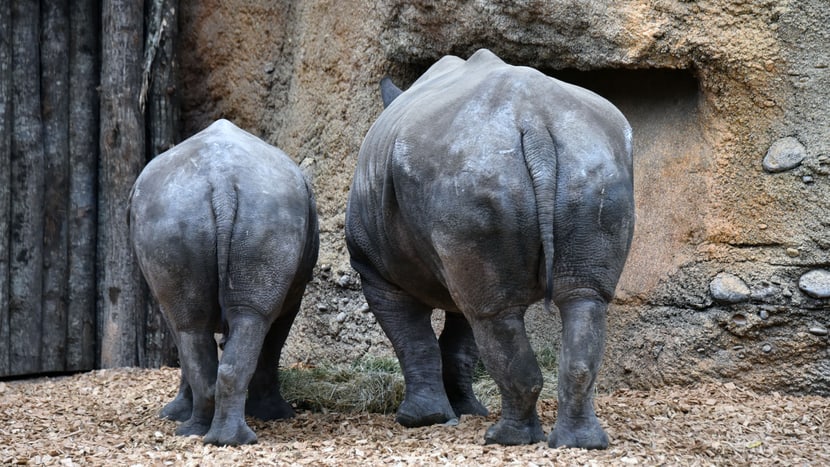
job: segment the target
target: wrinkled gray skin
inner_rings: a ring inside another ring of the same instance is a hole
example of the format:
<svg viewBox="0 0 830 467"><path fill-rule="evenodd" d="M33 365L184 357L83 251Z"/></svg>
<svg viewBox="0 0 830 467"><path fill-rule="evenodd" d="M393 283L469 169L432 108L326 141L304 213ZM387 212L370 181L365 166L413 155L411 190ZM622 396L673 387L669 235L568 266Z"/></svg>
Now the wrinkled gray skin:
<svg viewBox="0 0 830 467"><path fill-rule="evenodd" d="M130 212L131 239L143 273L175 337L183 370L178 396L161 411L161 416L185 422L176 429L178 435L204 435L204 443L231 445L254 443L257 437L244 420L246 414L265 420L293 417L294 411L280 394L277 372L281 349L300 306L306 284L310 279L318 251L318 228L314 197L298 167L286 154L222 119L151 161L141 173L132 189ZM213 332L224 332L224 350L219 360Z"/></svg>
<svg viewBox="0 0 830 467"><path fill-rule="evenodd" d="M392 343L404 371L407 392L396 416L401 425L418 426L451 421L463 414L487 414L471 389L472 372L479 356L502 394L502 417L484 434L486 443L515 444L535 443L545 438L535 409L543 379L526 335L524 317L527 306L545 297L554 301L562 317L563 330L559 375L559 404L557 420L547 442L553 447L606 448L609 441L594 412L592 392L604 349L606 311L629 250L634 220L630 126L620 112L606 100L587 90L555 80L529 68L509 66L487 50L480 50L466 61L449 55L440 60L403 93L387 80L380 85L387 107L364 138L347 209L346 234L353 267L360 273L366 300ZM447 310L446 326L437 340L429 323L432 308Z"/></svg>

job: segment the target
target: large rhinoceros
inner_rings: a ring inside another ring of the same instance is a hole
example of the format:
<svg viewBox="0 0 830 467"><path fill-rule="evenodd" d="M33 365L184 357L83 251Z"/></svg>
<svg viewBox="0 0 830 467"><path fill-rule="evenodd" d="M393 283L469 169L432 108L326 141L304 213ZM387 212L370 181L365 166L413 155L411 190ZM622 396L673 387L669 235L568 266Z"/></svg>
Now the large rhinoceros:
<svg viewBox="0 0 830 467"><path fill-rule="evenodd" d="M227 121L222 119L149 162L136 181L130 197L130 235L141 269L175 337L182 368L179 395L161 411L163 416L184 421L175 432L181 435L203 435L206 443L231 445L253 443L257 437L244 420L245 413L266 420L291 417L295 412L280 394L277 372L281 349L300 306L302 296L317 258L319 241L315 201L310 188L298 167L286 154ZM224 331L224 350L219 360L214 335L218 331Z"/></svg>
<svg viewBox="0 0 830 467"><path fill-rule="evenodd" d="M447 55L431 67L404 93L387 80L380 84L386 106L362 143L347 210L346 233L352 266L360 273L365 297L394 348L404 371L406 392L396 418L402 425L413 426L447 422L463 414L487 413L471 391L472 372L479 354L502 394L502 417L484 434L486 443L516 444L533 443L545 439L535 408L543 380L525 331L525 308L544 297L546 307L552 298L559 310L563 325L559 370L559 405L556 423L548 440L550 447L606 448L609 441L594 412L592 392L604 349L606 310L627 257L634 225L631 128L622 114L606 100L585 89L559 81L530 68L509 66L488 50L480 50L466 60ZM429 323L432 308L446 309L446 325L437 340Z"/></svg>

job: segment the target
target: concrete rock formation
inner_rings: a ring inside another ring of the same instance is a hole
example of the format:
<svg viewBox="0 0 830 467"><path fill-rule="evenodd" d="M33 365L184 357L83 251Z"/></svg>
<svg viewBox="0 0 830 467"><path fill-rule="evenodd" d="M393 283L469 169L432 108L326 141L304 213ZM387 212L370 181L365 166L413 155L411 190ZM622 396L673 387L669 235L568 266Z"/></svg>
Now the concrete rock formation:
<svg viewBox="0 0 830 467"><path fill-rule="evenodd" d="M753 388L830 395L828 336L830 300L799 286L801 276L830 264L830 57L830 13L824 0L789 2L767 0L655 1L586 1L582 0L441 2L392 0L337 2L333 0L258 2L207 0L181 3L181 91L187 136L222 116L291 153L313 179L320 215L321 252L317 272L285 350L284 365L296 358L351 360L367 354L391 355L390 346L365 306L356 274L349 268L343 233L345 204L360 142L382 108L377 83L387 73L405 87L445 53L466 57L480 47L488 47L509 63L530 65L559 78L595 90L616 104L630 120L635 134L635 182L638 222L629 260L609 315L609 337L600 387L639 387L729 379ZM709 284L723 270L741 278L749 294L736 304L714 298ZM530 313L535 347L555 346L559 321L535 307ZM783 138L800 146L794 158L789 151L768 153Z"/></svg>

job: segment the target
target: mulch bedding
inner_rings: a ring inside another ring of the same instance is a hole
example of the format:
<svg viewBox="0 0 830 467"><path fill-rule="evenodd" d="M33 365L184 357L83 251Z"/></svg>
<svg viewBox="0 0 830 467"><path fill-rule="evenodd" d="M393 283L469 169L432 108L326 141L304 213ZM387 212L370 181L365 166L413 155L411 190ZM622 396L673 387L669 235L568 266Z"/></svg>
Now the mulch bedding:
<svg viewBox="0 0 830 467"><path fill-rule="evenodd" d="M483 431L496 420L496 413L488 417L463 417L459 425L406 429L396 424L392 414L299 412L293 420L274 422L248 421L258 436L258 444L239 447L204 446L200 438L174 436L175 422L157 419L157 411L174 396L178 378L178 369L166 368L159 370L127 369L103 370L66 377L0 382L0 465L127 465L131 466L198 465L554 465L830 465L830 398L756 393L730 384L704 384L690 388L667 387L648 391L622 390L597 396L597 411L612 440L608 450L551 449L544 443L527 446L483 445ZM550 430L555 419L556 401L544 400L538 404L544 429Z"/></svg>

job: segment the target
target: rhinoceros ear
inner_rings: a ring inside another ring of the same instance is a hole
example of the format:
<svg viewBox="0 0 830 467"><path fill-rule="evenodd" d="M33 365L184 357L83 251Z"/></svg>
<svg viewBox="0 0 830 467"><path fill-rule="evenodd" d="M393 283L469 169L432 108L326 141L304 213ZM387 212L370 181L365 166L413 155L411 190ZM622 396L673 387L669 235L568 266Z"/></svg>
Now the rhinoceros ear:
<svg viewBox="0 0 830 467"><path fill-rule="evenodd" d="M382 79L380 83L380 86L383 103L385 109L396 98L400 95L403 91L399 88L392 82L391 78L387 76Z"/></svg>

